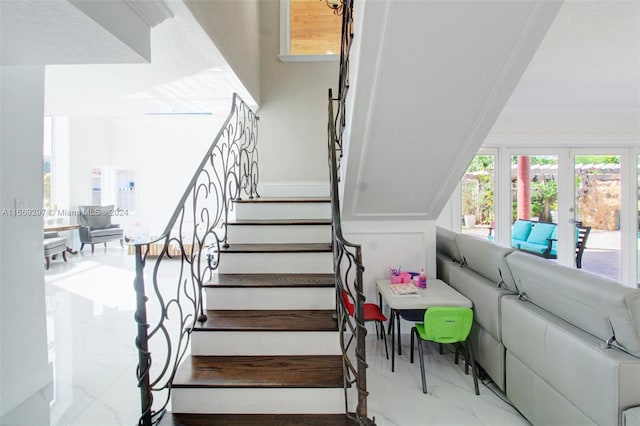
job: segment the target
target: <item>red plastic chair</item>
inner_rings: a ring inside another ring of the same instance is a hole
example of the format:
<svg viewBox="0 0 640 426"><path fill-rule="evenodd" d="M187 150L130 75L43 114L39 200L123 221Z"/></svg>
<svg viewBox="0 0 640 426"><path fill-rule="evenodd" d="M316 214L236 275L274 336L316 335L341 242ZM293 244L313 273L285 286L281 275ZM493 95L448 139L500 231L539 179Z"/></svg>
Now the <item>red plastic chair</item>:
<svg viewBox="0 0 640 426"><path fill-rule="evenodd" d="M388 360L389 356L384 326L384 323L387 319L382 312L379 306L373 303L364 303L364 323L373 321L375 322L377 339L381 337L384 340L386 357ZM347 291L343 289L342 294L342 298L348 313L352 317L355 315L355 308ZM352 335L348 342L347 347L349 346L354 336Z"/></svg>

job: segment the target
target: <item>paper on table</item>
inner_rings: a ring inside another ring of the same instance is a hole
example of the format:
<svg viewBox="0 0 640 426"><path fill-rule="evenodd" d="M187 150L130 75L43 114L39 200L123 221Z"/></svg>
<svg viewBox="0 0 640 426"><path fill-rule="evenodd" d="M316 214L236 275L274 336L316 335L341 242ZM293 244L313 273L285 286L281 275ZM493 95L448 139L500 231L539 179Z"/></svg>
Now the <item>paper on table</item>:
<svg viewBox="0 0 640 426"><path fill-rule="evenodd" d="M413 295L415 296L419 295L418 288L412 283L404 283L400 284L390 284L390 290L394 296L409 296Z"/></svg>

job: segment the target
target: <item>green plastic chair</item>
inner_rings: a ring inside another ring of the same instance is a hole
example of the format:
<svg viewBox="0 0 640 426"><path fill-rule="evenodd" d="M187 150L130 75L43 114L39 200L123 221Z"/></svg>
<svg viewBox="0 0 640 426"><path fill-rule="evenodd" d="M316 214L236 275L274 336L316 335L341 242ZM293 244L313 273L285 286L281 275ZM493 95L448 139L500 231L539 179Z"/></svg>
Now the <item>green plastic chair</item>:
<svg viewBox="0 0 640 426"><path fill-rule="evenodd" d="M411 338L411 353L410 362L413 363L414 349L414 338L418 338L418 349L420 360L422 387L423 393L427 393L422 343L423 340L435 342L441 344L456 344L456 364L458 351L462 343L465 343L465 373L468 374L468 366L471 365L475 390L475 394L479 396L479 390L477 378L477 370L473 355L470 339L468 338L473 322L473 312L471 308L453 307L434 307L426 310L424 316L424 322L416 324L412 329Z"/></svg>

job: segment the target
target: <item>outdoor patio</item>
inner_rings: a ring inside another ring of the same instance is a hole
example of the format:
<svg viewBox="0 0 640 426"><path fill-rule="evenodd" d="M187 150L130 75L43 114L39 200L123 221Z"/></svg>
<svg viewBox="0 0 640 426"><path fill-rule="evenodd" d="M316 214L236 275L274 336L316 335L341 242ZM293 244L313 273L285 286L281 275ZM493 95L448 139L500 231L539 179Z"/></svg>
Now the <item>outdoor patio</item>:
<svg viewBox="0 0 640 426"><path fill-rule="evenodd" d="M582 259L582 270L603 276L618 281L620 280L620 231L592 230L587 241L586 247ZM461 232L465 234L475 235L482 238L486 238L489 233L488 226L479 225L472 228L463 227ZM554 260L548 260L553 262Z"/></svg>

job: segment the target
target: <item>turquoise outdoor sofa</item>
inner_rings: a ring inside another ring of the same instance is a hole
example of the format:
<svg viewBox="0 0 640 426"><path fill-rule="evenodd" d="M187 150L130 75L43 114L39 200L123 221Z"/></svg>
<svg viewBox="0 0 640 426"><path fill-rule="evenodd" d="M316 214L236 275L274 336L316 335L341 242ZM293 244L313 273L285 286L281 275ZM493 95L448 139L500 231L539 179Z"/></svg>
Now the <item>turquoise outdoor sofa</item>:
<svg viewBox="0 0 640 426"><path fill-rule="evenodd" d="M521 219L517 219L512 227L511 246L517 249L538 255L548 259L557 259L557 224L545 222L537 222ZM581 262L587 239L591 229L589 226L584 226L580 223L576 222L576 264L577 268L581 268Z"/></svg>

